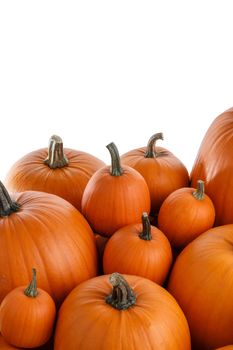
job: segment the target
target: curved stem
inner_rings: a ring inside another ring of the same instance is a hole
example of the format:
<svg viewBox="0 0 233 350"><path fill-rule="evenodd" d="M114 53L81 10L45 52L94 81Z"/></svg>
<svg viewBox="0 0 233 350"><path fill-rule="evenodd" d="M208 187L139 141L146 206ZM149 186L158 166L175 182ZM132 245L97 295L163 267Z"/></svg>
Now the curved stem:
<svg viewBox="0 0 233 350"><path fill-rule="evenodd" d="M149 218L147 213L145 211L142 215L142 220L143 230L139 235L140 238L144 240L148 240L148 241L152 239L151 232L151 226Z"/></svg>
<svg viewBox="0 0 233 350"><path fill-rule="evenodd" d="M163 140L163 134L161 133L157 133L153 135L152 135L149 140L147 146L145 154L146 159L147 158L154 158L159 156L160 154L160 152L156 152L155 147L156 141L159 140Z"/></svg>
<svg viewBox="0 0 233 350"><path fill-rule="evenodd" d="M33 298L37 296L38 294L37 288L36 273L36 269L34 268L32 268L32 279L28 287L24 290L24 294L29 297L33 297Z"/></svg>
<svg viewBox="0 0 233 350"><path fill-rule="evenodd" d="M106 302L113 307L119 310L125 310L134 305L136 301L136 297L132 289L124 278L123 276L116 272L110 275L109 280L113 287L112 294L111 294L106 298Z"/></svg>
<svg viewBox="0 0 233 350"><path fill-rule="evenodd" d="M47 165L52 169L59 168L61 168L68 165L68 160L64 154L63 148L63 144L62 140L59 136L55 135L53 135L50 139L49 141L48 154L47 158L43 162Z"/></svg>
<svg viewBox="0 0 233 350"><path fill-rule="evenodd" d="M9 194L6 189L2 182L0 180L0 217L2 217L9 216L10 214L19 210L20 206L18 203L12 201Z"/></svg>
<svg viewBox="0 0 233 350"><path fill-rule="evenodd" d="M106 146L110 153L111 157L111 170L110 174L113 176L121 176L123 173L123 169L121 168L120 159L119 153L117 148L115 144L112 142Z"/></svg>
<svg viewBox="0 0 233 350"><path fill-rule="evenodd" d="M205 196L204 189L204 181L202 180L198 180L197 183L197 189L193 192L193 196L198 200L203 200Z"/></svg>

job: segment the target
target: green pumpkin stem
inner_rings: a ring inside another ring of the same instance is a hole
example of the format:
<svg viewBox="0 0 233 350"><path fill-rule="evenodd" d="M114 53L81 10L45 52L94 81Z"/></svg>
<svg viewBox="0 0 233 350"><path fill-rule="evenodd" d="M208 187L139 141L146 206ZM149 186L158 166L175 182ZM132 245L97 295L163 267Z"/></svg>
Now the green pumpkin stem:
<svg viewBox="0 0 233 350"><path fill-rule="evenodd" d="M197 183L197 189L193 192L193 196L198 200L203 200L205 196L204 189L205 191L204 182L203 180L198 180Z"/></svg>
<svg viewBox="0 0 233 350"><path fill-rule="evenodd" d="M151 232L151 226L149 218L147 213L145 211L142 215L142 221L143 229L141 233L139 235L140 238L144 240L146 240L148 241L152 239Z"/></svg>
<svg viewBox="0 0 233 350"><path fill-rule="evenodd" d="M146 148L145 157L148 158L155 158L161 155L162 152L156 152L155 145L157 140L163 140L163 134L161 133L157 133L153 135L152 135L149 140Z"/></svg>
<svg viewBox="0 0 233 350"><path fill-rule="evenodd" d="M115 144L112 142L106 146L110 153L111 157L111 170L110 174L113 176L120 176L123 174L123 170L120 163L120 158L118 150Z"/></svg>
<svg viewBox="0 0 233 350"><path fill-rule="evenodd" d="M63 149L63 144L62 140L59 136L55 135L52 135L49 141L48 154L47 158L44 161L44 163L50 167L51 169L60 168L64 167L68 165L68 160L65 155Z"/></svg>
<svg viewBox="0 0 233 350"><path fill-rule="evenodd" d="M2 217L9 216L10 214L19 210L20 206L18 203L12 201L9 194L6 189L2 182L0 180L0 217Z"/></svg>
<svg viewBox="0 0 233 350"><path fill-rule="evenodd" d="M110 275L109 280L112 286L113 286L112 293L106 297L106 303L119 310L125 310L134 305L136 301L136 297L135 294L123 276L116 272Z"/></svg>
<svg viewBox="0 0 233 350"><path fill-rule="evenodd" d="M28 297L30 297L35 298L38 294L37 286L36 273L36 269L34 268L32 268L32 279L30 283L26 289L24 290L24 294Z"/></svg>

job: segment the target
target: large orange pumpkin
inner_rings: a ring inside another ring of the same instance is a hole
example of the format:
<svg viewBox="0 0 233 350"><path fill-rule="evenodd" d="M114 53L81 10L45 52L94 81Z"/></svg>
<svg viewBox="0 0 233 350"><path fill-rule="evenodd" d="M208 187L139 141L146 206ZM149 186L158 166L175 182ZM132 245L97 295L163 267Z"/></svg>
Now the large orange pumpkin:
<svg viewBox="0 0 233 350"><path fill-rule="evenodd" d="M133 350L149 349L154 350L190 350L190 337L188 325L181 309L175 300L164 288L149 280L141 277L114 273L111 275L104 275L94 278L82 283L71 292L64 302L59 311L55 334L54 350L94 350L112 350L116 349Z"/></svg>
<svg viewBox="0 0 233 350"><path fill-rule="evenodd" d="M156 141L163 138L163 133L157 133L152 135L148 142L147 147L143 147L132 150L120 156L121 158L122 164L130 166L137 170L144 178L149 188L151 200L151 214L156 216L162 203L169 194L180 187L185 187L189 185L189 175L187 170L183 163L172 153L168 150L164 148L156 146Z"/></svg>
<svg viewBox="0 0 233 350"><path fill-rule="evenodd" d="M19 159L9 170L4 183L9 191L16 192L31 190L42 191L58 195L73 204L77 209L81 210L81 201L84 189L88 181L95 171L105 165L103 161L88 153L67 148L63 149L63 143L60 137L54 134L50 139L49 148L43 148L32 152Z"/></svg>
<svg viewBox="0 0 233 350"><path fill-rule="evenodd" d="M233 297L233 225L225 225L210 229L201 235L184 248L177 258L173 267L168 284L168 291L175 297L185 314L189 324L193 345L193 349L198 350L213 349L233 343Z"/></svg>
<svg viewBox="0 0 233 350"><path fill-rule="evenodd" d="M48 193L33 191L27 191L20 193L15 193L10 197L2 183L0 183L0 292L0 303L6 294L16 287L27 284L31 274L31 269L33 265L38 272L38 285L49 293L56 302L61 302L70 291L80 282L97 275L97 251L92 230L82 214L69 203L60 197Z"/></svg>
<svg viewBox="0 0 233 350"><path fill-rule="evenodd" d="M118 150L114 143L110 143L107 147L111 156L111 166L106 166L96 171L89 181L84 191L82 201L82 212L90 224L94 232L98 233L104 236L110 236L118 229L131 223L140 222L142 212L150 212L150 197L148 187L143 177L134 169L128 166L121 166Z"/></svg>
<svg viewBox="0 0 233 350"><path fill-rule="evenodd" d="M215 226L233 223L233 203L232 199L233 195L233 159L232 155L233 143L233 107L217 117L210 126L203 139L196 157L191 173L192 186L195 187L198 179L201 179L205 181L205 186L206 192L210 197L214 204L216 212L216 219Z"/></svg>

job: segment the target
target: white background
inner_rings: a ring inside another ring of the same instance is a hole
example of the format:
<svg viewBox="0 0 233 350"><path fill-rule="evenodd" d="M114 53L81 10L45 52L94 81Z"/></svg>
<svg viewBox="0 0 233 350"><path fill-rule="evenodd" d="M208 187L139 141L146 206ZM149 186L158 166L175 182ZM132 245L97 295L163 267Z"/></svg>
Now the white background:
<svg viewBox="0 0 233 350"><path fill-rule="evenodd" d="M187 1L145 1L110 1L48 1L18 1L5 0L0 2L0 176L2 181L11 164L26 153L42 147L47 147L49 138L53 133L62 136L64 146L89 152L108 163L110 158L105 146L110 142L115 142L121 154L131 149L146 145L150 136L156 132L164 132L164 141L157 143L173 152L191 170L198 149L205 132L215 117L233 105L233 22L232 1Z"/></svg>

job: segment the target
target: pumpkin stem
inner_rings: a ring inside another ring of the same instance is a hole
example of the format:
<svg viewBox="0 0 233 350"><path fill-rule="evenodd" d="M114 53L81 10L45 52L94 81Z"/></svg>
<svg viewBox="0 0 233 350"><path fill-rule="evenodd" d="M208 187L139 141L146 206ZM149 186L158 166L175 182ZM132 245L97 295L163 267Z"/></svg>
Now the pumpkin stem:
<svg viewBox="0 0 233 350"><path fill-rule="evenodd" d="M123 276L116 272L110 275L109 280L113 287L112 294L111 294L106 298L106 302L113 307L119 310L125 310L134 305L136 301L136 297L132 289L124 278Z"/></svg>
<svg viewBox="0 0 233 350"><path fill-rule="evenodd" d="M113 176L120 176L123 174L123 170L120 163L120 158L118 150L115 144L112 142L106 146L110 153L111 157L111 170L110 174Z"/></svg>
<svg viewBox="0 0 233 350"><path fill-rule="evenodd" d="M198 200L203 200L205 196L204 189L204 181L202 180L198 180L197 183L197 189L193 192L193 196Z"/></svg>
<svg viewBox="0 0 233 350"><path fill-rule="evenodd" d="M52 135L49 141L48 154L47 158L44 161L44 163L50 167L51 169L60 168L61 168L68 165L68 160L64 154L63 148L63 144L62 140L59 136L55 135Z"/></svg>
<svg viewBox="0 0 233 350"><path fill-rule="evenodd" d="M37 296L38 294L37 286L36 273L36 269L34 268L32 268L32 279L30 283L26 289L24 290L24 294L29 297L33 297L33 298Z"/></svg>
<svg viewBox="0 0 233 350"><path fill-rule="evenodd" d="M9 216L10 214L19 210L20 206L18 203L12 201L9 194L6 189L2 182L0 180L0 217L2 217Z"/></svg>
<svg viewBox="0 0 233 350"><path fill-rule="evenodd" d="M151 232L151 226L149 218L147 213L145 211L142 215L142 220L143 230L139 235L140 238L144 240L148 240L148 241L152 239Z"/></svg>
<svg viewBox="0 0 233 350"><path fill-rule="evenodd" d="M161 155L161 153L165 153L163 152L156 152L155 147L156 141L160 139L161 140L163 140L163 134L161 133L157 133L153 135L152 135L149 140L147 145L145 154L145 158L155 158Z"/></svg>

